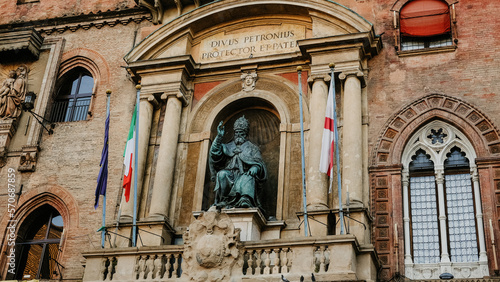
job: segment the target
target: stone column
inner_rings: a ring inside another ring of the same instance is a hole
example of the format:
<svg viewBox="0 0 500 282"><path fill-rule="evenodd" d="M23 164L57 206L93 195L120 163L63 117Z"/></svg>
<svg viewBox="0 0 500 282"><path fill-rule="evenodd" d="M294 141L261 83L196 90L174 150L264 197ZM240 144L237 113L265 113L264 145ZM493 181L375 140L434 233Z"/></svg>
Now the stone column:
<svg viewBox="0 0 500 282"><path fill-rule="evenodd" d="M342 175L343 201L346 202L346 192L349 192L351 206L361 203L366 204L363 200L363 147L362 124L362 103L361 90L363 75L361 71L355 72L345 72L340 74L339 78L344 81L344 94L342 106L343 116L342 155L342 160L343 168Z"/></svg>
<svg viewBox="0 0 500 282"><path fill-rule="evenodd" d="M319 171L319 166L321 154L322 138L324 126L325 113L328 93L328 86L325 82L325 77L321 76L313 77L312 91L309 106L310 111L308 155L307 174L307 183L306 187L307 191L307 210L323 210L328 209L327 201L328 195L327 188L327 176Z"/></svg>
<svg viewBox="0 0 500 282"><path fill-rule="evenodd" d="M403 212L404 234L404 253L405 251L404 260L406 265L412 264L413 262L411 254L411 247L410 228L409 193L409 176L408 171L403 171L402 177L403 195Z"/></svg>
<svg viewBox="0 0 500 282"><path fill-rule="evenodd" d="M162 133L157 161L150 211L150 216L157 216L168 217L172 187L174 177L175 163L177 151L178 138L180 126L182 107L182 102L174 95L169 95L163 94L162 99L167 99L166 106L165 116L162 129Z"/></svg>
<svg viewBox="0 0 500 282"><path fill-rule="evenodd" d="M436 168L435 174L438 191L438 198L439 208L438 215L440 227L441 252L441 263L450 263L450 260L448 250L448 232L446 222L445 204L444 187L444 172L443 168Z"/></svg>
<svg viewBox="0 0 500 282"><path fill-rule="evenodd" d="M146 95L140 98L139 123L139 130L138 135L139 139L138 156L138 186L137 184L138 205L137 212L139 212L139 207L140 199L143 183L145 166L149 144L153 110L153 105L156 101L153 95ZM133 204L134 200L133 197L134 189L133 185L134 181L134 174L132 177L132 183L129 202L126 202L124 196L122 198L122 206L121 217L133 218Z"/></svg>
<svg viewBox="0 0 500 282"><path fill-rule="evenodd" d="M473 189L474 197L476 212L476 221L478 234L479 244L479 262L487 262L487 256L485 242L484 230L483 221L483 217L481 199L479 182L479 178L478 174L477 167L473 166L471 169L471 174L473 185Z"/></svg>

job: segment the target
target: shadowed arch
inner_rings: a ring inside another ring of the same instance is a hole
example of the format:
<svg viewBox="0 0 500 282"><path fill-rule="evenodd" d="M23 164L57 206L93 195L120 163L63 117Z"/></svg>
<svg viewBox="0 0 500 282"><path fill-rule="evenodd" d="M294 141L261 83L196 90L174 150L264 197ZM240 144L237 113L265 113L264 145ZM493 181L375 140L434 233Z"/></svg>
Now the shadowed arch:
<svg viewBox="0 0 500 282"><path fill-rule="evenodd" d="M72 229L77 228L79 224L78 211L78 207L76 202L72 195L67 192L66 190L59 187L51 187L47 189L35 188L20 196L16 211L14 218L10 218L7 213L4 214L0 222L0 230L3 230L4 234L4 238L7 238L8 232L7 228L10 224L10 220L14 220L17 222L16 227L16 235L24 220L39 208L43 206L49 206L55 209L62 217L64 224L64 231L60 243L61 252L60 257L64 257L64 247L67 235L71 232ZM5 266L6 262L6 256L2 256L0 260L0 266ZM1 249L2 253L5 253L8 246L4 244ZM2 277L5 277L7 268L3 268Z"/></svg>
<svg viewBox="0 0 500 282"><path fill-rule="evenodd" d="M259 79L256 85L256 89L248 92L241 90L241 80L237 79L228 81L217 86L211 90L194 106L188 127L187 134L193 133L210 132L217 114L225 107L231 103L244 98L254 97L265 100L275 108L282 124L299 123L297 115L291 113L299 113L299 99L297 86L288 80L279 76L259 75ZM309 111L306 107L303 114L306 119L309 117ZM272 93L266 89L273 89Z"/></svg>

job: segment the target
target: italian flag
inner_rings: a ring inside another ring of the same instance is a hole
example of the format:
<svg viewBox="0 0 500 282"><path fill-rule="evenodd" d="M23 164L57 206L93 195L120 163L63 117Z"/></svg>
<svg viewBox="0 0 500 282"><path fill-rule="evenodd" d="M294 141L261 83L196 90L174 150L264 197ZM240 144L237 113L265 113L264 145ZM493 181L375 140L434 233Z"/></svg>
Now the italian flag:
<svg viewBox="0 0 500 282"><path fill-rule="evenodd" d="M137 106L135 107L130 127L127 141L126 146L124 153L124 164L125 168L124 170L123 185L126 202L128 202L130 197L130 190L132 179L132 163L134 159L135 145L136 131L135 133L136 121Z"/></svg>

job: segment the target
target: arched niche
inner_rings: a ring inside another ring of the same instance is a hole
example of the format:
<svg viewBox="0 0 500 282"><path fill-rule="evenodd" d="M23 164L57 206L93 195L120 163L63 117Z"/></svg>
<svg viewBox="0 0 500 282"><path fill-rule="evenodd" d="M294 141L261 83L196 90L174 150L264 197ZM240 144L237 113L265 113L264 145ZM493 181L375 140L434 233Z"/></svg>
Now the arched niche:
<svg viewBox="0 0 500 282"><path fill-rule="evenodd" d="M186 173L184 185L182 189L184 196L180 204L180 221L182 225L189 220L181 215L186 212L195 211L206 209L209 204L213 203L213 188L210 188L210 174L208 164L208 154L211 143L216 133L216 128L220 121L224 121L227 133L232 135L232 127L235 119L241 115L250 116L247 110L259 111L267 115L271 115L273 119L278 121L279 128L276 128L276 122L272 125L279 137L279 141L273 140L278 144L273 149L274 159L278 153L281 159L274 161L277 165L265 163L269 169L277 170L277 174L270 176L270 183L275 183L272 191L277 191L276 201L273 205L271 214L276 213L276 218L280 220L288 217L286 204L287 194L293 185L287 185L292 166L286 163L287 156L290 156L292 148L297 145L295 136L300 133L292 129L298 128L299 118L291 114L300 112L298 90L296 85L283 77L268 75L259 75L255 90L249 91L242 90L241 79L234 79L218 85L203 96L193 107L187 119L186 132L188 139L186 156L191 162L196 161L196 168L191 167ZM259 136L252 131L259 128L250 120L252 128L249 138L257 143L262 141L253 139ZM305 123L308 123L309 111L307 104L304 108ZM193 199L188 199L189 195L194 195ZM264 158L267 158L267 153L263 152ZM261 140L269 137L263 136ZM277 177L277 182L272 178Z"/></svg>
<svg viewBox="0 0 500 282"><path fill-rule="evenodd" d="M217 134L217 127L220 121L224 122L225 132L223 139L223 143L227 143L232 140L234 131L233 127L235 120L243 116L250 122L249 140L259 147L263 159L266 165L268 174L267 180L260 186L256 192L260 200L264 214L268 217L275 217L276 213L278 185L280 146L280 117L275 107L270 103L263 99L255 97L247 97L233 102L224 107L217 115L212 124L210 132L211 140L213 140ZM214 190L215 184L211 179L215 172L208 170L206 172L203 196L202 210L207 210L214 201L215 195Z"/></svg>

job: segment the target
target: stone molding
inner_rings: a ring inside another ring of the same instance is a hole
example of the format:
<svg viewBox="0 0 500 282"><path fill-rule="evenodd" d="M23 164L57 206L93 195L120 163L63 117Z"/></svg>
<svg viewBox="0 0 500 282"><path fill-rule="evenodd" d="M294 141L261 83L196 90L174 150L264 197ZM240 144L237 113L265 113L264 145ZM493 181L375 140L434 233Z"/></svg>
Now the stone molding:
<svg viewBox="0 0 500 282"><path fill-rule="evenodd" d="M144 21L152 21L152 17L148 15L144 8L133 8L122 11L109 11L85 14L74 16L62 17L33 21L29 22L28 24L25 22L0 26L0 30L6 30L19 27L29 27L34 28L42 35L62 34L68 30L74 32L80 29L87 30L94 28L100 29L105 26L113 27L119 24L126 25L132 22L138 24Z"/></svg>
<svg viewBox="0 0 500 282"><path fill-rule="evenodd" d="M78 49L73 49L62 54L61 63L59 69L58 76L58 80L66 73L72 69L79 66L84 68L88 70L92 74L94 81L94 93L96 93L97 85L102 84L106 85L109 81L110 73L109 67L106 60L102 55L95 51L90 49L82 48L76 48Z"/></svg>
<svg viewBox="0 0 500 282"><path fill-rule="evenodd" d="M170 44L176 39L175 35L190 27L197 29L207 29L205 22L210 22L212 27L222 22L229 22L237 19L235 10L239 9L241 10L257 4L265 5L261 3L250 1L246 2L236 1L216 1L209 4L190 11L178 17L154 32L147 38L138 45L126 56L125 60L129 62L135 62L149 58L151 58L152 52ZM345 7L334 2L319 0L301 0L295 1L279 0L273 2L271 8L278 6L287 6L292 10L294 9L302 11L307 15L310 16L307 11L317 11L325 18L335 18L346 25L354 32L365 33L372 33L371 39L365 42L364 46L372 46L374 41L376 46L381 47L381 41L374 36L373 25L359 15L350 10ZM352 39L353 35L348 35L348 39ZM355 37L359 34L357 33L353 36Z"/></svg>
<svg viewBox="0 0 500 282"><path fill-rule="evenodd" d="M478 157L486 157L494 155L500 155L500 133L497 128L488 117L473 105L457 98L441 94L431 94L417 100L404 107L391 118L387 122L379 136L375 146L371 154L371 166L384 165L390 165L400 163L405 141L414 131L417 127L434 119L439 117L450 123L460 129L467 135L474 147Z"/></svg>
<svg viewBox="0 0 500 282"><path fill-rule="evenodd" d="M36 31L33 27L29 28L23 28L15 29L9 28L9 29L0 31L0 62L9 61L13 58L25 57L31 59L37 60L38 59L43 41L44 40L40 33Z"/></svg>

